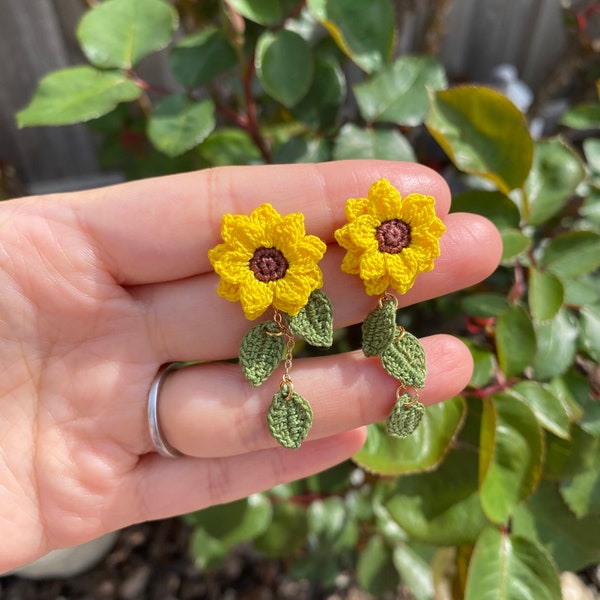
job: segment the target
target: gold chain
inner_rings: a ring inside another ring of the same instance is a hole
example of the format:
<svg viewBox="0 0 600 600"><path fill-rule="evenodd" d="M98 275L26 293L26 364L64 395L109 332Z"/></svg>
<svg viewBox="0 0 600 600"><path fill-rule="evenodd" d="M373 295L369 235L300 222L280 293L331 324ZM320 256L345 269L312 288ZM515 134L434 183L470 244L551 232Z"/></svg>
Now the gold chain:
<svg viewBox="0 0 600 600"><path fill-rule="evenodd" d="M284 372L280 384L280 388L287 386L289 391L287 395L287 399L291 398L294 391L290 372L292 367L293 351L295 344L295 339L285 322L283 315L279 311L275 310L274 315L274 321L279 330L280 334L285 338L286 344L286 353L284 359Z"/></svg>

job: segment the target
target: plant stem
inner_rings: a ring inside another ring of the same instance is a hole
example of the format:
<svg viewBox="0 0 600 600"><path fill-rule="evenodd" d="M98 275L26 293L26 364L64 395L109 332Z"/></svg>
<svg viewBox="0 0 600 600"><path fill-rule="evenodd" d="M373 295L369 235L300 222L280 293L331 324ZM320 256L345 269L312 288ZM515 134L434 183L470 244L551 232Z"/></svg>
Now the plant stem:
<svg viewBox="0 0 600 600"><path fill-rule="evenodd" d="M528 223L530 216L530 205L528 195L525 187L521 187L520 190L522 196L523 214L523 220Z"/></svg>
<svg viewBox="0 0 600 600"><path fill-rule="evenodd" d="M242 79L247 117L246 130L259 150L265 163L269 164L273 163L269 148L260 133L259 129L257 116L256 103L252 93L252 80L255 72L254 61L254 54L252 54L248 61L244 75Z"/></svg>
<svg viewBox="0 0 600 600"><path fill-rule="evenodd" d="M139 87L146 92L151 92L156 93L162 95L168 95L172 92L166 88L152 84L138 76L133 70L129 70L125 72L129 78Z"/></svg>

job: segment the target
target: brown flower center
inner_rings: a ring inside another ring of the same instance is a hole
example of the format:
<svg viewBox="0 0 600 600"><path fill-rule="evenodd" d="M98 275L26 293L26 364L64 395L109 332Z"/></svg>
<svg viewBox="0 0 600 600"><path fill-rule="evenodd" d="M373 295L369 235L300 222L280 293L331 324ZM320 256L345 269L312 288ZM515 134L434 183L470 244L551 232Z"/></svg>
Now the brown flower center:
<svg viewBox="0 0 600 600"><path fill-rule="evenodd" d="M401 252L405 248L409 246L411 242L411 229L409 224L399 219L393 219L382 223L376 230L375 236L378 242L379 251L394 254Z"/></svg>
<svg viewBox="0 0 600 600"><path fill-rule="evenodd" d="M269 282L278 280L283 278L289 266L289 264L282 252L274 248L259 247L255 252L249 263L250 268L253 272L256 279L262 282Z"/></svg>

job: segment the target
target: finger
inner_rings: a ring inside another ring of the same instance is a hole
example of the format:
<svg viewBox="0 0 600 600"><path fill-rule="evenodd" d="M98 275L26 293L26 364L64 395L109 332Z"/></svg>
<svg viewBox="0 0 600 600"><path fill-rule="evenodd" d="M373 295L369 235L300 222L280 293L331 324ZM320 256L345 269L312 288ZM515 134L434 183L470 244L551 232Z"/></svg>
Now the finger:
<svg viewBox="0 0 600 600"><path fill-rule="evenodd" d="M252 388L244 378L238 365L226 364L211 364L187 368L172 374L166 380L160 398L159 417L165 437L175 447L187 455L202 457L219 457L252 452L276 445L267 428L266 415L273 394L277 391L280 375L278 371L259 388ZM309 439L319 439L384 419L393 406L398 382L384 371L378 359L366 359L360 351L315 359L295 359L292 374L295 390L310 402L314 415L313 424ZM471 354L461 341L451 336L439 335L423 339L428 367L426 386L418 393L424 405L438 402L458 394L469 381L472 370Z"/></svg>
<svg viewBox="0 0 600 600"><path fill-rule="evenodd" d="M438 214L445 215L449 209L450 195L447 185L437 173L419 164L385 161L341 161L319 164L277 165L246 167L226 167L140 181L94 190L69 197L79 224L90 237L97 252L108 269L121 284L134 284L173 280L211 271L206 252L220 241L221 217L227 213L246 214L264 202L269 202L282 214L301 212L305 215L307 232L318 236L327 241L333 240L333 231L342 224L345 201L350 197L365 197L372 182L382 177L388 178L402 193L419 192L436 197Z"/></svg>
<svg viewBox="0 0 600 600"><path fill-rule="evenodd" d="M298 450L292 451L279 448L274 448L244 455L220 459L198 459L186 457L173 460L150 455L143 459L131 476L125 479L115 498L119 508L110 514L118 515L119 520L111 525L116 529L134 522L164 518L190 512L214 505L229 502L273 487L280 484L303 478L331 467L350 457L360 449L365 439L365 430L355 430L329 438L305 443Z"/></svg>
<svg viewBox="0 0 600 600"><path fill-rule="evenodd" d="M240 306L218 297L216 290L218 279L216 275L210 274L171 283L133 288L132 292L143 304L153 347L159 362L182 360L213 360L237 356L240 341L251 325L244 317ZM414 287L398 300L402 306L436 297L479 282L493 272L499 261L502 245L497 229L487 220L474 215L462 214L449 214L446 219L447 232L441 238L441 256L436 261L434 270L418 276ZM366 295L359 277L342 273L340 267L344 251L337 246L330 246L322 262L326 291L334 307L335 327L341 327L362 321L369 310L373 308L374 298Z"/></svg>

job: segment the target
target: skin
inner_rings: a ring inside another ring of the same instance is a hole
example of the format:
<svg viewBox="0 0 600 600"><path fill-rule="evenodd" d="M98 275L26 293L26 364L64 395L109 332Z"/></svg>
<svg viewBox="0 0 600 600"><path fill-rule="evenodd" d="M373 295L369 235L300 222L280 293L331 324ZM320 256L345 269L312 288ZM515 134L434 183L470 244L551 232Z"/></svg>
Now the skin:
<svg viewBox="0 0 600 600"><path fill-rule="evenodd" d="M420 275L414 287L399 299L402 307L479 282L496 268L502 245L494 227L479 216L448 213L451 195L439 175L420 165L378 161L355 161L311 165L222 168L130 183L79 193L19 199L0 204L0 366L0 573L35 559L55 548L75 545L135 522L166 517L235 499L323 470L353 455L365 440L365 425L385 418L393 403L396 384L375 361L357 352L336 356L295 360L292 373L296 390L311 401L315 421L308 440L296 451L281 449L269 435L264 416L275 387L269 382L255 390L245 381L237 365L217 362L235 356L241 339L250 326L238 303L230 303L216 295L218 280L207 259L207 250L220 242L220 217L227 212L246 214L263 202L269 202L282 214L304 212L307 233L319 235L329 246L322 263L326 292L334 305L336 329L362 320L377 300L366 295L359 279L339 271L343 252L334 242L333 231L344 223L343 210L346 198L364 196L372 182L384 176L403 193L418 192L432 195L448 229L441 240L442 253L433 271ZM420 399L428 405L459 393L470 379L471 355L460 341L442 334L423 339L430 371ZM160 365L177 359L207 362L169 375L160 397L159 416L168 441L188 456L174 460L160 457L153 450L147 427L146 406L148 388Z"/></svg>

